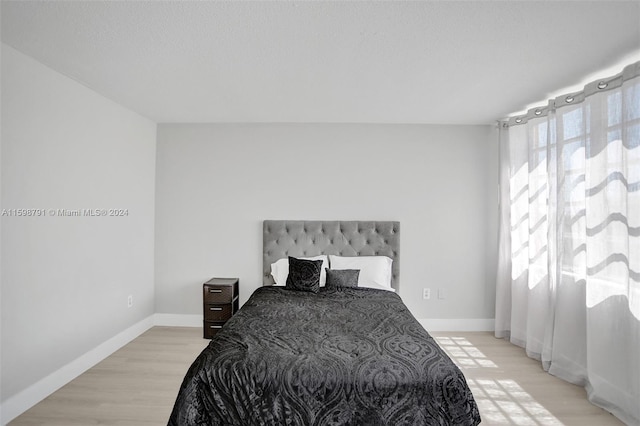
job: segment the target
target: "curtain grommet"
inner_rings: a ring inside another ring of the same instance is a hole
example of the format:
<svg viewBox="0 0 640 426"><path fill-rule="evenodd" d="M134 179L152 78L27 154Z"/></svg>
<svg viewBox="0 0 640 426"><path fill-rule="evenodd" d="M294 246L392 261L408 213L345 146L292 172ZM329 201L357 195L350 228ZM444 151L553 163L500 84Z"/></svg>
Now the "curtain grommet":
<svg viewBox="0 0 640 426"><path fill-rule="evenodd" d="M566 97L565 98L565 102L567 103L571 103L576 99L572 96L568 96Z"/></svg>
<svg viewBox="0 0 640 426"><path fill-rule="evenodd" d="M608 83L604 81L602 81L598 83L597 88L603 90L601 89L605 89L608 85Z"/></svg>

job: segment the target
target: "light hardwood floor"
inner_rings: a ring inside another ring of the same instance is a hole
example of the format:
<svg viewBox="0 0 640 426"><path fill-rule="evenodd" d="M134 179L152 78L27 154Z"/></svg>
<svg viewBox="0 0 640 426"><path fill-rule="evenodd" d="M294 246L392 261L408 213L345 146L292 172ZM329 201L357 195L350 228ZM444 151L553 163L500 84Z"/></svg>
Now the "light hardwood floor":
<svg viewBox="0 0 640 426"><path fill-rule="evenodd" d="M9 424L13 425L128 425L166 425L174 400L183 377L192 361L209 342L201 338L201 328L154 327L29 410ZM566 383L544 372L537 361L527 358L522 349L496 338L490 333L431 333L462 369L477 402L483 419L482 425L537 425L544 426L565 425L596 426L623 425L615 417L588 402L583 388Z"/></svg>

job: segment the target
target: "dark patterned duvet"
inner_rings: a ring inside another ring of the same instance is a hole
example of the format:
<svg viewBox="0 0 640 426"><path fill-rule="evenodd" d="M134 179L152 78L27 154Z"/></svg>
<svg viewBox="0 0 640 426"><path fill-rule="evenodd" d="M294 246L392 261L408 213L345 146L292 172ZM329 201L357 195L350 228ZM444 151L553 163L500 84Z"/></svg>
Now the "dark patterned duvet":
<svg viewBox="0 0 640 426"><path fill-rule="evenodd" d="M168 425L457 425L477 425L480 421L477 406L461 372L411 314L396 293L362 288L342 288L317 294L287 290L281 287L262 287L257 290L238 313L232 317L193 363L182 384Z"/></svg>

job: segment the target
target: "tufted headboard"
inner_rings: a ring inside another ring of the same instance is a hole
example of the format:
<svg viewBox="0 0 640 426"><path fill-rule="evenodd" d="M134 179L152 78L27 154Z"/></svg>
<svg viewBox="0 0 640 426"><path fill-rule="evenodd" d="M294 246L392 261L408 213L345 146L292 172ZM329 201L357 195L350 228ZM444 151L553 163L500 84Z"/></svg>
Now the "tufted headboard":
<svg viewBox="0 0 640 426"><path fill-rule="evenodd" d="M394 289L399 290L400 223L393 221L309 221L265 220L263 224L263 285L274 285L270 265L280 259L289 256L303 256L308 257L323 254L330 254L344 256L359 256L384 255L393 259L391 284Z"/></svg>

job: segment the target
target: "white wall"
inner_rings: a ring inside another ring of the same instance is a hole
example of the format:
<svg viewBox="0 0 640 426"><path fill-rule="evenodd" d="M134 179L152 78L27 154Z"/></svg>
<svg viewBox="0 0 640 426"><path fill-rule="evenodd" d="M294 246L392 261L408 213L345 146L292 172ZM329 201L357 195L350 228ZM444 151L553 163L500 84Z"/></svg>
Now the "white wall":
<svg viewBox="0 0 640 426"><path fill-rule="evenodd" d="M201 283L212 276L240 277L242 304L261 283L262 219L366 220L399 220L401 224L401 296L417 318L445 318L466 319L493 318L497 235L497 139L491 126L234 124L224 125L160 124L158 128L156 182L156 251L155 256L156 312L175 314L201 314ZM422 300L422 287L431 287L433 297L428 301ZM437 300L437 288L445 289L446 300Z"/></svg>
<svg viewBox="0 0 640 426"><path fill-rule="evenodd" d="M2 123L1 206L5 209L128 209L127 217L54 217L48 213L41 217L2 217L1 273L2 283L2 354L2 402L6 401L154 312L154 288L153 265L156 124L124 108L3 44L2 49ZM127 308L127 295L133 295L134 307Z"/></svg>

